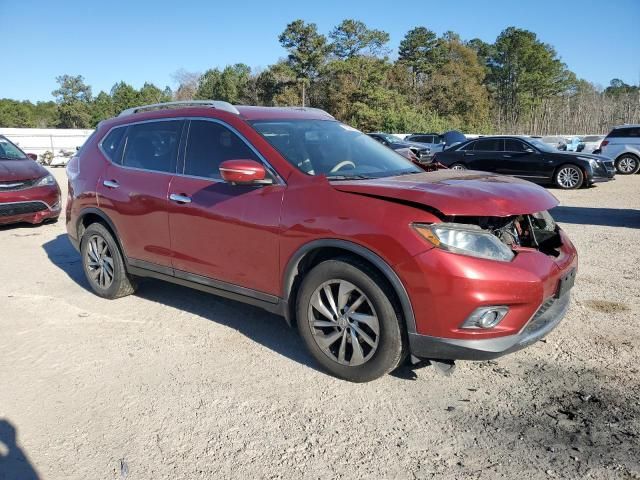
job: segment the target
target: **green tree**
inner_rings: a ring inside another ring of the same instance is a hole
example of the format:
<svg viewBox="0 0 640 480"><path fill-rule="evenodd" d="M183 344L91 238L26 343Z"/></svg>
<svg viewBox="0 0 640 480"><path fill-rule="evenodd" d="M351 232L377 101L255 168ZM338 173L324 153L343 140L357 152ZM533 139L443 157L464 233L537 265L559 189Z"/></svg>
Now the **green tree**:
<svg viewBox="0 0 640 480"><path fill-rule="evenodd" d="M94 99L91 105L91 118L92 126L96 126L99 122L112 117L117 114L113 100L111 96L102 90Z"/></svg>
<svg viewBox="0 0 640 480"><path fill-rule="evenodd" d="M251 69L247 65L239 63L232 66L227 66L221 71L217 68L209 70L201 77L194 98L199 99L208 99L223 100L232 103L244 103L249 96L249 88L251 77Z"/></svg>
<svg viewBox="0 0 640 480"><path fill-rule="evenodd" d="M381 30L369 29L366 24L360 21L351 19L345 19L328 35L332 42L329 47L336 57L344 59L350 58L359 55L368 55L375 56L388 53L388 50L385 45L389 42L389 34Z"/></svg>
<svg viewBox="0 0 640 480"><path fill-rule="evenodd" d="M302 20L298 19L293 22L289 23L279 37L280 44L288 51L288 61L289 65L294 72L301 85L302 106L306 104L306 89L316 77L320 68L326 61L329 51L329 47L325 36L318 33L316 23L311 23L307 24Z"/></svg>
<svg viewBox="0 0 640 480"><path fill-rule="evenodd" d="M540 41L535 33L510 26L500 34L495 42L493 54L488 60L490 68L489 81L492 85L498 106L498 125L505 125L507 129L515 129L524 115L532 113L545 99L565 92L575 82L575 78L557 56L556 52L551 46Z"/></svg>
<svg viewBox="0 0 640 480"><path fill-rule="evenodd" d="M166 102L171 101L172 95L171 90L167 86L164 91L153 84L146 81L143 86L139 92L139 100L141 104L145 105Z"/></svg>
<svg viewBox="0 0 640 480"><path fill-rule="evenodd" d="M122 81L115 84L112 88L110 94L113 104L114 111L116 114L126 109L138 106L142 104L140 97L140 93L137 91L130 85Z"/></svg>
<svg viewBox="0 0 640 480"><path fill-rule="evenodd" d="M91 87L85 84L82 76L63 75L55 78L59 85L58 89L54 90L51 94L55 97L58 104L58 117L57 126L61 128L88 128L91 124L91 116L89 104L91 100Z"/></svg>
<svg viewBox="0 0 640 480"><path fill-rule="evenodd" d="M429 74L433 72L439 63L438 52L438 40L436 34L425 27L416 27L408 32L400 43L399 50L399 61L410 67L414 74Z"/></svg>

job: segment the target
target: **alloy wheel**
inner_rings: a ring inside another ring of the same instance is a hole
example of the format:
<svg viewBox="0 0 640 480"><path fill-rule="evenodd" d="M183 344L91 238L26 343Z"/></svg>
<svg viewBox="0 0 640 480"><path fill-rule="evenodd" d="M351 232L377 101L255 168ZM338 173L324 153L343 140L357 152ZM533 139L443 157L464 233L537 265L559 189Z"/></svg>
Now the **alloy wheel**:
<svg viewBox="0 0 640 480"><path fill-rule="evenodd" d="M380 336L380 325L378 317L372 303L364 293L353 284L344 280L332 279L321 284L312 294L308 312L308 320L314 340L323 353L337 363L348 366L356 366L366 363L374 354L378 348Z"/></svg>
<svg viewBox="0 0 640 480"><path fill-rule="evenodd" d="M573 167L564 167L559 171L557 176L558 182L563 188L575 188L578 184L580 180L580 176L578 171Z"/></svg>
<svg viewBox="0 0 640 480"><path fill-rule="evenodd" d="M105 289L109 288L113 282L114 278L114 261L108 245L104 238L94 234L89 240L86 252L86 265L89 276L100 288Z"/></svg>
<svg viewBox="0 0 640 480"><path fill-rule="evenodd" d="M466 170L466 167L464 165L460 164L455 164L450 168L453 170L462 171Z"/></svg>
<svg viewBox="0 0 640 480"><path fill-rule="evenodd" d="M626 156L620 159L618 163L618 167L621 172L625 174L629 174L633 172L637 167L637 162L634 158Z"/></svg>

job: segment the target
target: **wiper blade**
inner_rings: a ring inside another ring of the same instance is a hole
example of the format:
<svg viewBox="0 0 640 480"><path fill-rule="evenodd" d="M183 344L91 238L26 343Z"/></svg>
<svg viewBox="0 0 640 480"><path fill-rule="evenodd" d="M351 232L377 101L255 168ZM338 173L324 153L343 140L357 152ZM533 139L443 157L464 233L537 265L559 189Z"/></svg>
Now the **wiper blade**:
<svg viewBox="0 0 640 480"><path fill-rule="evenodd" d="M364 175L329 175L325 177L329 180L354 180L365 179L369 179L376 178L370 176Z"/></svg>

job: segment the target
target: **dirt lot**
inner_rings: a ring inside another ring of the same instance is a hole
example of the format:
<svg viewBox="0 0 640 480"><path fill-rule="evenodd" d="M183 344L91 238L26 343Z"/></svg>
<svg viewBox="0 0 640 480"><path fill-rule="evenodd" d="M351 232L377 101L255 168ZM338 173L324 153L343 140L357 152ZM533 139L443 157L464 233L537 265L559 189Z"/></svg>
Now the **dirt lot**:
<svg viewBox="0 0 640 480"><path fill-rule="evenodd" d="M31 478L31 468L43 479L380 478L640 478L640 174L577 192L553 191L563 204L554 214L579 248L581 265L570 311L563 323L543 342L495 362L459 363L453 377L440 376L432 366L414 371L406 368L370 384L349 384L319 372L298 338L280 318L251 307L157 281L145 281L136 295L115 301L102 300L88 291L78 256L65 236L64 222L37 227L0 227L0 480ZM63 169L53 172L65 184Z"/></svg>

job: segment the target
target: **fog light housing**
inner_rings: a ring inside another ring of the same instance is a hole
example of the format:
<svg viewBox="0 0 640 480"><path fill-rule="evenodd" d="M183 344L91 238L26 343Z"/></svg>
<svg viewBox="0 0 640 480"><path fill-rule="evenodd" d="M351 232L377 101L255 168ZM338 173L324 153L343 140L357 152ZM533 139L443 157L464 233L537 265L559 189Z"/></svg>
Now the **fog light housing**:
<svg viewBox="0 0 640 480"><path fill-rule="evenodd" d="M499 324L506 315L509 310L507 306L489 306L485 307L480 307L473 311L471 315L467 318L461 326L461 328L472 329L488 329L493 328Z"/></svg>

